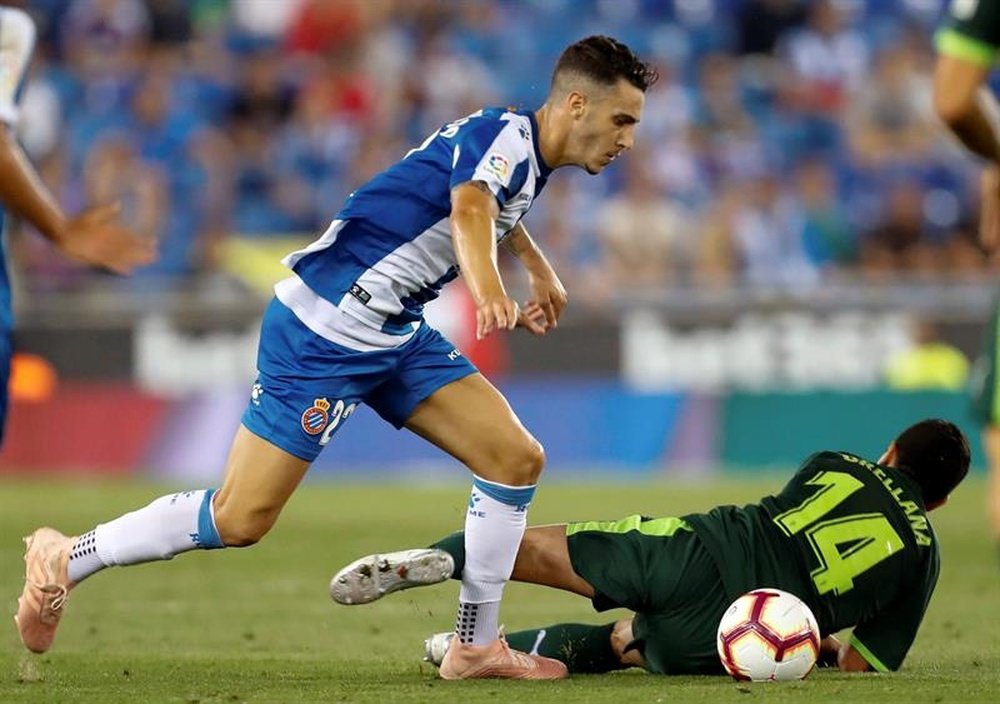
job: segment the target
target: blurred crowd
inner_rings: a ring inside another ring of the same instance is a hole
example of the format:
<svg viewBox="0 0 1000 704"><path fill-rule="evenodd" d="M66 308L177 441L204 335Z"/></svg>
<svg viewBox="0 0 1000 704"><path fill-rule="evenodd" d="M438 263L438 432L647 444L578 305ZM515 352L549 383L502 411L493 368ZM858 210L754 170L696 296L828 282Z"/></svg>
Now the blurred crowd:
<svg viewBox="0 0 1000 704"><path fill-rule="evenodd" d="M161 260L139 279L184 282L218 272L220 246L229 239L321 232L352 189L399 158L442 124L488 104L537 106L543 103L553 62L564 45L595 32L615 35L657 64L662 80L649 92L635 150L596 179L581 172L556 174L526 221L575 294L596 303L637 287L750 285L798 291L816 287L833 277L987 278L997 270L976 243L977 165L946 137L931 110L932 38L944 0L34 0L19 2L37 21L39 41L25 94L19 135L49 184L72 211L86 202L122 198L131 224L160 238ZM34 288L67 289L88 277L29 237L15 246L21 269Z"/></svg>

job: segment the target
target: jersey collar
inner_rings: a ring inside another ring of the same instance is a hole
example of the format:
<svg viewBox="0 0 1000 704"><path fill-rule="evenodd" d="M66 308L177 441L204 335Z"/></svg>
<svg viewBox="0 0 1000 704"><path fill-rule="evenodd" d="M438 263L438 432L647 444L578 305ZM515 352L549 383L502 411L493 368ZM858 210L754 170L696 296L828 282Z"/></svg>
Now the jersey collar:
<svg viewBox="0 0 1000 704"><path fill-rule="evenodd" d="M532 140L536 159L542 178L546 180L553 170L553 169L547 165L541 153L539 141L539 128L534 111L524 111L530 121L532 130Z"/></svg>

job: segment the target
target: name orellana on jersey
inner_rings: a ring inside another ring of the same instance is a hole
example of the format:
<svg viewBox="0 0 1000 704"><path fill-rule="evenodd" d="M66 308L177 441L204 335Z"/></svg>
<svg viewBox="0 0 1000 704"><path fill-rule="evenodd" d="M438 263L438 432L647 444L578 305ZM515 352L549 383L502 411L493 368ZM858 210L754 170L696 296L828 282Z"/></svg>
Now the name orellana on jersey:
<svg viewBox="0 0 1000 704"><path fill-rule="evenodd" d="M289 255L283 262L293 270L312 294L371 329L374 336L388 336L397 344L410 336L421 319L423 304L436 298L441 287L459 275L449 224L451 189L463 183L480 180L494 194L501 209L495 225L498 242L519 222L541 190L550 172L538 153L536 125L533 114L502 108L487 108L445 125L395 164L352 193L328 230L310 246ZM330 320L302 320L314 330L329 326ZM293 308L301 319L304 307L300 290ZM365 333L365 344L384 344ZM322 303L307 314L318 318ZM278 291L279 298L288 305L287 293Z"/></svg>

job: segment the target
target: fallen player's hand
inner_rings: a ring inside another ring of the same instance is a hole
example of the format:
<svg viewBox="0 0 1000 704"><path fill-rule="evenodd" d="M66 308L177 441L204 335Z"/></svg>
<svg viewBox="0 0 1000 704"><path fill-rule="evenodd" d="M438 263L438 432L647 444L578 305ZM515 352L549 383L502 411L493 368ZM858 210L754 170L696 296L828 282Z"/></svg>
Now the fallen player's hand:
<svg viewBox="0 0 1000 704"><path fill-rule="evenodd" d="M817 660L817 667L824 668L831 667L835 668L838 667L838 659L842 644L840 640L834 636L828 636L822 639Z"/></svg>

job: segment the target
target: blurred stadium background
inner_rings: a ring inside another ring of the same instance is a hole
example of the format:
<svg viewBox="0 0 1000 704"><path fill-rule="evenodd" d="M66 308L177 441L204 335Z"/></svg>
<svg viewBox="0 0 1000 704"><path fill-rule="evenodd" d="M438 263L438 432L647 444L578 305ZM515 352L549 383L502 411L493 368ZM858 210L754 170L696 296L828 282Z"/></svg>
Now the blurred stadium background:
<svg viewBox="0 0 1000 704"><path fill-rule="evenodd" d="M104 471L181 482L217 479L254 377L255 333L282 255L321 232L350 191L444 123L488 104L540 105L552 64L565 44L592 33L614 34L657 63L663 78L650 94L635 150L600 178L560 171L526 221L570 289L571 304L557 332L540 340L521 333L474 341L472 304L460 286L435 303L430 318L501 387L549 453L549 478L695 476L732 468L790 466L818 447L848 448L875 457L903 424L928 415L948 416L976 435L964 389L990 310L999 266L976 245L978 166L945 136L930 110L931 37L945 5L942 0L31 0L7 3L29 10L40 31L19 129L23 144L67 209L121 197L131 224L160 238L161 261L127 280L76 268L22 226L9 233L20 349L0 473ZM443 477L452 464L436 450L360 411L313 468L314 476L373 479ZM518 283L519 272L507 259L505 276Z"/></svg>

